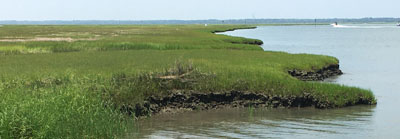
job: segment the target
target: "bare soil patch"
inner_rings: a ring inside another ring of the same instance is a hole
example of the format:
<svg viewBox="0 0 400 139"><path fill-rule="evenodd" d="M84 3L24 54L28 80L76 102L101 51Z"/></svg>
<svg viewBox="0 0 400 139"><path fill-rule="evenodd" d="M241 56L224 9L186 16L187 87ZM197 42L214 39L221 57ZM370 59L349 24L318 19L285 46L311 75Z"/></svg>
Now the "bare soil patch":
<svg viewBox="0 0 400 139"><path fill-rule="evenodd" d="M34 38L14 38L0 39L0 42L25 42L42 41L64 41L68 42L81 41L91 41L98 40L98 38L88 38L76 39L69 37L59 37L55 38L41 37L38 37Z"/></svg>

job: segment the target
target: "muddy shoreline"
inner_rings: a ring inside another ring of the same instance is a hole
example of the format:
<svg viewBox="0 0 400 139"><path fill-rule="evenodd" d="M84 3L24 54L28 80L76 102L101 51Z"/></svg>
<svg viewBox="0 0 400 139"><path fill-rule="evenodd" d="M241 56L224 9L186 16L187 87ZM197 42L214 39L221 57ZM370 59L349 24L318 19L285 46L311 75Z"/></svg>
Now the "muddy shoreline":
<svg viewBox="0 0 400 139"><path fill-rule="evenodd" d="M167 96L163 97L151 97L146 101L142 104L138 104L134 107L123 107L121 110L125 112L129 115L133 115L136 117L145 117L157 114L170 113L176 113L186 111L205 110L227 108L243 108L247 107L260 108L292 108L313 107L321 109L332 108L338 107L333 104L326 101L322 101L317 98L311 94L307 93L304 93L300 95L289 95L285 96L279 95L271 95L260 93L238 91L234 91L230 91L219 93L215 93L185 92L175 92ZM359 99L354 105L365 104L370 106L369 100ZM354 104L349 103L345 106L350 106Z"/></svg>
<svg viewBox="0 0 400 139"><path fill-rule="evenodd" d="M168 96L158 97L160 96L152 96L147 99L141 104L137 104L134 106L130 106L122 107L121 110L129 115L133 115L136 117L144 117L164 113L175 113L185 111L204 110L226 108L237 108L250 107L259 108L263 107L272 108L290 108L313 107L322 109L329 108L336 108L337 106L326 101L320 100L317 97L305 92L300 95L275 95L259 92L250 92L233 90L224 92L206 93L191 91L185 91L175 90L170 92ZM341 75L342 73L339 68L339 65L331 65L315 72L311 71L289 70L288 73L294 77L304 81L318 81L333 76ZM353 104L345 104L348 106L362 104L369 104L372 102L360 98L358 101Z"/></svg>
<svg viewBox="0 0 400 139"><path fill-rule="evenodd" d="M294 70L289 70L288 73L289 74L294 77L300 80L305 81L322 81L327 78L335 76L341 75L344 73L339 69L339 65L337 64L333 64L316 71L307 71L292 69Z"/></svg>

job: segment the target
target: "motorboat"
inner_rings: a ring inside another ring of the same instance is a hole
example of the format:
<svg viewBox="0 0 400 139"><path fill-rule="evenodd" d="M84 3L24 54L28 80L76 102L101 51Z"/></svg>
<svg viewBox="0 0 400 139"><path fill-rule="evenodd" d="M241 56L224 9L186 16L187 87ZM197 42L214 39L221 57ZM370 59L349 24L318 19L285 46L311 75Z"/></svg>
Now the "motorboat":
<svg viewBox="0 0 400 139"><path fill-rule="evenodd" d="M338 27L339 26L337 22L335 22L331 24L333 27Z"/></svg>

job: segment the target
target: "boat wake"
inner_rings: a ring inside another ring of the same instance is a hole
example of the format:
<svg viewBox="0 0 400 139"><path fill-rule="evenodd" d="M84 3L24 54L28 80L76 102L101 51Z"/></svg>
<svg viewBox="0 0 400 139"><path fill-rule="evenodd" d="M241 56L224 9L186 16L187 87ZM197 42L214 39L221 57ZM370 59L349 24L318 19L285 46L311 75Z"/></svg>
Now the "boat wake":
<svg viewBox="0 0 400 139"><path fill-rule="evenodd" d="M355 26L348 26L340 25L330 24L334 27L337 28L346 28L357 27Z"/></svg>
<svg viewBox="0 0 400 139"><path fill-rule="evenodd" d="M346 25L338 25L332 24L331 23L332 27L337 28L354 28L358 29L356 28L363 29L370 29L385 28L399 28L396 26L369 26L371 25L366 26L362 26Z"/></svg>

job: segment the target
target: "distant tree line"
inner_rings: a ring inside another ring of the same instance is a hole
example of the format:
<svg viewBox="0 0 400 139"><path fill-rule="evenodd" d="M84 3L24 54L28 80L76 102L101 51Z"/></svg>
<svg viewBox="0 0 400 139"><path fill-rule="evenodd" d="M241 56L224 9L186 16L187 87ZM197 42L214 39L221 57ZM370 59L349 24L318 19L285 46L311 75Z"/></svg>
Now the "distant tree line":
<svg viewBox="0 0 400 139"><path fill-rule="evenodd" d="M311 23L309 24L316 23L331 23L335 22L344 23L386 23L399 22L400 18L357 18L359 19L353 18L329 18L325 19L241 19L219 20L214 19L204 20L55 20L35 21L31 21L27 20L23 21L19 20L0 20L0 24L46 24L50 25L77 24L77 25L82 24L286 24L298 24Z"/></svg>

